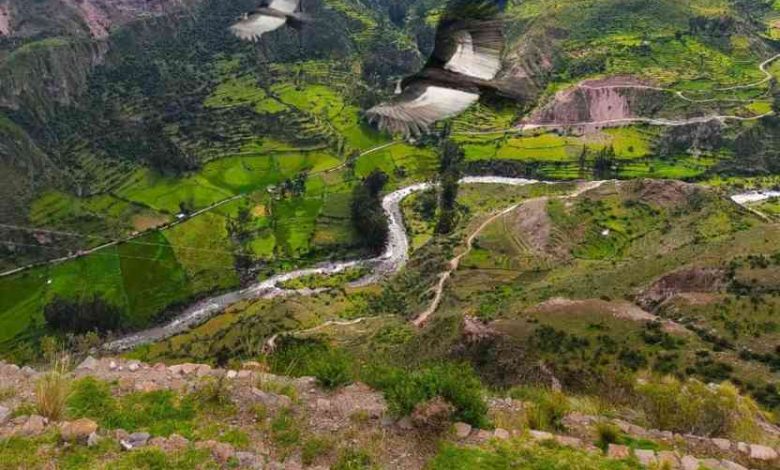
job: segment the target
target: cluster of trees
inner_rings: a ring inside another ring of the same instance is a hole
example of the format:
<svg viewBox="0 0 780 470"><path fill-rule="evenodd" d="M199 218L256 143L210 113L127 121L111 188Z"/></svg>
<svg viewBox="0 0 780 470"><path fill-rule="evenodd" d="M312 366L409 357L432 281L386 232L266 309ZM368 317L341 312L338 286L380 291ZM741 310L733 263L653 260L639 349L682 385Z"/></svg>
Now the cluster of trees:
<svg viewBox="0 0 780 470"><path fill-rule="evenodd" d="M351 219L356 232L360 239L361 245L375 252L380 252L385 246L388 236L388 222L382 207L381 192L388 180L388 176L383 171L375 170L353 189L351 208Z"/></svg>
<svg viewBox="0 0 780 470"><path fill-rule="evenodd" d="M96 332L103 333L120 330L123 324L121 310L117 307L110 304L100 297L96 297L77 301L58 296L44 307L44 318L48 326L53 329L65 333L81 334L89 332Z"/></svg>
<svg viewBox="0 0 780 470"><path fill-rule="evenodd" d="M229 217L227 221L226 228L229 237L235 249L234 254L234 266L239 277L242 281L249 278L253 264L254 257L249 243L252 237L252 232L251 223L252 217L250 209L247 205L242 205L238 210L236 217Z"/></svg>
<svg viewBox="0 0 780 470"><path fill-rule="evenodd" d="M459 181L462 175L462 167L465 154L462 148L457 144L449 140L445 140L442 145L440 151L440 164L439 173L440 183L439 206L439 219L436 228L436 232L440 234L447 234L452 232L456 226L458 217L457 206L457 199L459 187Z"/></svg>

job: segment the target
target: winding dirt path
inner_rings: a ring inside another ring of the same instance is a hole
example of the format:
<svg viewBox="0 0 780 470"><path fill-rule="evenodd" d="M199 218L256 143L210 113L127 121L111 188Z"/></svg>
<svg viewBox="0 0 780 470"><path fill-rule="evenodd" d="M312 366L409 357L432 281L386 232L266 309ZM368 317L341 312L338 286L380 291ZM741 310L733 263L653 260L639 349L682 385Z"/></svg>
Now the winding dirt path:
<svg viewBox="0 0 780 470"><path fill-rule="evenodd" d="M509 207L491 215L470 234L467 239L465 245L465 249L448 263L448 270L439 274L439 280L434 289L434 297L429 306L415 318L412 322L416 327L422 327L436 311L441 303L446 284L454 272L458 270L461 260L471 252L473 248L473 244L477 237L491 224L498 219L515 210L521 206L529 203L549 200L549 197L541 197L527 200ZM599 187L608 181L595 181L581 184L574 192L566 195L554 197L557 199L570 199L575 198L586 192Z"/></svg>

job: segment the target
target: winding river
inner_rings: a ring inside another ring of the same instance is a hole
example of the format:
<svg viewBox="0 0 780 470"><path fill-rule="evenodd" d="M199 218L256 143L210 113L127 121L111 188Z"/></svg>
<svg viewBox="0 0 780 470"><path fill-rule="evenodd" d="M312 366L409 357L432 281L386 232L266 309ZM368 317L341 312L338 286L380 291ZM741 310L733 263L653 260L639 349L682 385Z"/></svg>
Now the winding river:
<svg viewBox="0 0 780 470"><path fill-rule="evenodd" d="M288 281L313 275L334 275L353 268L362 267L371 269L371 274L352 283L353 286L363 286L375 283L399 271L409 260L409 241L403 221L401 202L412 194L432 188L434 183L418 183L395 191L385 196L382 203L383 209L388 219L389 232L387 246L383 254L378 257L364 260L356 260L324 263L311 268L296 270L276 275L243 289L212 297L194 304L168 323L132 334L103 345L104 350L115 352L125 351L142 345L160 341L184 332L203 323L231 305L241 301L259 299L269 299L296 295L302 296L320 293L327 289L284 289L281 285ZM538 181L529 179L486 176L471 176L460 179L460 184L496 184L516 186L523 186L537 183L552 184L557 182ZM735 195L730 198L737 204L744 205L780 196L780 191L754 191Z"/></svg>

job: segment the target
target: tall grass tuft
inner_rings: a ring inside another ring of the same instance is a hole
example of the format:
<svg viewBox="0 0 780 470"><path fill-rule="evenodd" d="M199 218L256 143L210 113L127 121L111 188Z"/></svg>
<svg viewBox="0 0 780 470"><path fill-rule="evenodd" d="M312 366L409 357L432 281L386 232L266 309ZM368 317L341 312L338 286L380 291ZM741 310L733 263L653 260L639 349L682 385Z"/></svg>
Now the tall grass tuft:
<svg viewBox="0 0 780 470"><path fill-rule="evenodd" d="M62 356L53 360L53 368L47 373L40 377L36 385L36 412L40 415L54 421L60 420L64 416L68 397L70 393L70 380L67 375L68 365L69 362L67 356Z"/></svg>

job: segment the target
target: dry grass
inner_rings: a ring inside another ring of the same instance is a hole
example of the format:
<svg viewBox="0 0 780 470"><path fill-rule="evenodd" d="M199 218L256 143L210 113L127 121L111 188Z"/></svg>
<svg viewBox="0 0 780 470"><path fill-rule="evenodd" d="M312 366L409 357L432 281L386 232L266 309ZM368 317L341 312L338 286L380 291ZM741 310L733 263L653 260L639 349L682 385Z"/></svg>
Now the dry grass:
<svg viewBox="0 0 780 470"><path fill-rule="evenodd" d="M54 360L54 364L52 370L42 376L37 382L35 395L36 399L36 411L40 415L54 421L60 420L64 416L67 399L69 395L71 382L67 376L68 362L67 357L61 357Z"/></svg>

